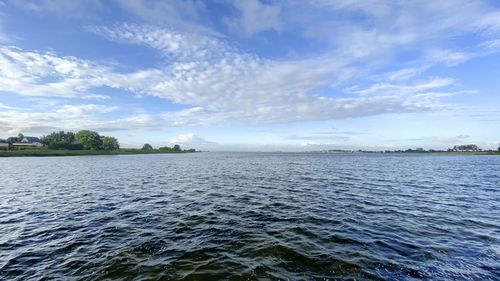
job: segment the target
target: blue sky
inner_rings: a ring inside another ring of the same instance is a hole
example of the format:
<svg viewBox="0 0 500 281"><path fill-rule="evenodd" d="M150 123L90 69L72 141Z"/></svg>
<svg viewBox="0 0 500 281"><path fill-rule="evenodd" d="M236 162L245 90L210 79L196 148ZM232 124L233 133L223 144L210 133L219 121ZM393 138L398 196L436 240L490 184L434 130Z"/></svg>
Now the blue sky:
<svg viewBox="0 0 500 281"><path fill-rule="evenodd" d="M27 135L41 135L58 130L92 129L104 134L118 137L122 146L136 147L148 142L155 146L179 143L185 147L218 150L274 150L295 151L329 149L394 149L414 147L445 148L458 144L475 143L484 148L496 148L500 142L500 3L496 1L445 0L441 1L310 0L269 1L259 0L229 1L223 0L201 1L96 0L82 1L45 0L35 1L0 1L0 137L7 137L22 132Z"/></svg>

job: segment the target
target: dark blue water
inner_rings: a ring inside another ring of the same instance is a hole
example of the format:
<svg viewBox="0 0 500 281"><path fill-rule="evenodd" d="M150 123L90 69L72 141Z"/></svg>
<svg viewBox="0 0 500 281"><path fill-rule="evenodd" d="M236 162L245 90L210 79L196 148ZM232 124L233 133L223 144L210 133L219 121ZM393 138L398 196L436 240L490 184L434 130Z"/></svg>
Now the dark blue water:
<svg viewBox="0 0 500 281"><path fill-rule="evenodd" d="M420 279L447 280L500 280L500 156L388 155L346 155L247 153L198 153L194 154L25 158L0 158L0 280L302 280L367 279L409 280Z"/></svg>

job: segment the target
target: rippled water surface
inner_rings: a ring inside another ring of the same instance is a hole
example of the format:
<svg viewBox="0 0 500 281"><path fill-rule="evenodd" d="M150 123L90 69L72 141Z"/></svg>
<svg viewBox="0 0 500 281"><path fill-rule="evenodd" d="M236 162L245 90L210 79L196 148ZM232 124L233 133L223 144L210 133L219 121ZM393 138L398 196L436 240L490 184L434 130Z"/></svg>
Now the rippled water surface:
<svg viewBox="0 0 500 281"><path fill-rule="evenodd" d="M498 280L500 275L500 156L389 155L335 155L276 153L197 153L191 154L25 158L2 158L0 164L0 280L279 280L387 279L396 280L428 279L443 280Z"/></svg>

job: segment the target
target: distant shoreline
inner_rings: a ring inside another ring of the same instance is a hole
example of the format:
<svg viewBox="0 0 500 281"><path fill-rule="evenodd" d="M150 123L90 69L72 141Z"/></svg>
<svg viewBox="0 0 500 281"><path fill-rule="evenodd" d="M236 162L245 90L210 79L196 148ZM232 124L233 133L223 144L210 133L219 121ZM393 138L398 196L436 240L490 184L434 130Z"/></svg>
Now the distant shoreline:
<svg viewBox="0 0 500 281"><path fill-rule="evenodd" d="M152 150L130 149L106 150L63 150L43 149L29 150L8 150L0 151L0 157L38 157L61 156L80 156L103 155L125 155L148 154L158 154L191 153L200 152L198 151L168 151L156 149Z"/></svg>
<svg viewBox="0 0 500 281"><path fill-rule="evenodd" d="M416 155L414 154L433 155L500 155L500 152L490 151L460 152L446 151L423 152L403 152L405 151L397 152L372 151L311 151L306 153L327 154L382 154L386 155L397 154L401 155L402 154L409 154Z"/></svg>
<svg viewBox="0 0 500 281"><path fill-rule="evenodd" d="M186 150L180 151L169 151L156 149L152 150L130 149L108 150L66 150L44 149L29 150L0 150L0 158L5 157L41 157L64 156L81 156L104 155L128 155L151 154L173 154L190 153L203 152L201 151L190 151ZM372 151L305 151L303 152L289 152L292 153L321 154L355 154L360 155L365 154L388 155L466 155L496 155L500 156L500 152L489 151L467 152L449 152L445 151L441 152L394 152Z"/></svg>

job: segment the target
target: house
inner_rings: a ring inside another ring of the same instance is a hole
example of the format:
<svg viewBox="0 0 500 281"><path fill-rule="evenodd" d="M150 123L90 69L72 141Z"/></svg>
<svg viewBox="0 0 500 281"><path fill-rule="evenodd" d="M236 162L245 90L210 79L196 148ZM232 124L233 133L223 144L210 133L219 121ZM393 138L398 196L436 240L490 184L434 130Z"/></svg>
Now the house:
<svg viewBox="0 0 500 281"><path fill-rule="evenodd" d="M27 146L42 147L43 145L38 137L32 137L26 136L28 137L24 137L20 142L15 142L14 141L13 146Z"/></svg>
<svg viewBox="0 0 500 281"><path fill-rule="evenodd" d="M33 144L40 143L41 145L41 140L37 137L32 137L26 136L28 137L24 137L21 141L21 143L29 143Z"/></svg>

